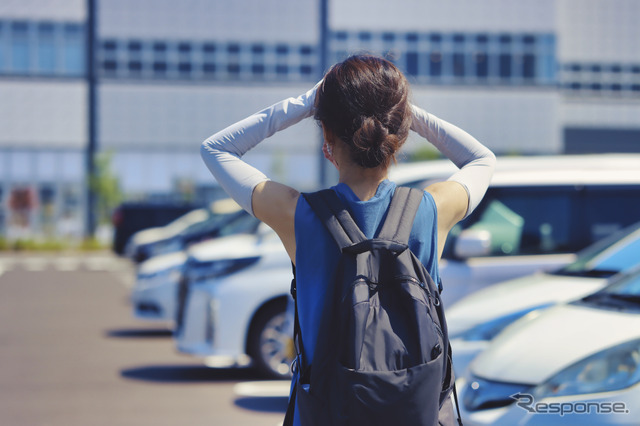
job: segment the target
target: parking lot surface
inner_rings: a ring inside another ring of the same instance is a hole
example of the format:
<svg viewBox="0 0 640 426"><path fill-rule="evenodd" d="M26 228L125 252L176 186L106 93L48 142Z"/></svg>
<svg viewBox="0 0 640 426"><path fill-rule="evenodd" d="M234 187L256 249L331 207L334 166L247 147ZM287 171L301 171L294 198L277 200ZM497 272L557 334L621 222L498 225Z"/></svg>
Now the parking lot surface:
<svg viewBox="0 0 640 426"><path fill-rule="evenodd" d="M26 256L14 257L0 256L0 424L14 426L179 425L259 425L276 426L283 418L286 404L279 385L274 393L268 382L247 384L257 379L251 370L231 369L216 370L205 367L197 360L177 354L167 326L141 323L132 318L128 297L133 271L125 261L104 255L59 258L54 256L38 257Z"/></svg>

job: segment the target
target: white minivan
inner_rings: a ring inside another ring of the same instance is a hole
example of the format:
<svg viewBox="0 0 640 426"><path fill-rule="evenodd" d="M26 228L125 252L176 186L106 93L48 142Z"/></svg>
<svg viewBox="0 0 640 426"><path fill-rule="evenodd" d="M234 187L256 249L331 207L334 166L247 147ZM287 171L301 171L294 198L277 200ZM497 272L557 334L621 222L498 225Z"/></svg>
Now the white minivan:
<svg viewBox="0 0 640 426"><path fill-rule="evenodd" d="M453 230L446 245L440 270L444 288L443 297L445 306L470 293L494 283L543 270L555 269L574 260L574 253L601 238L640 219L640 155L601 155L588 156L508 158L499 159L494 178L485 198L476 211ZM208 359L212 365L246 363L249 356L262 371L272 376L287 376L291 351L287 338L290 334L290 326L284 314L289 296L291 268L283 248L277 257L269 245L270 256L263 261L246 262L246 266L230 275L199 279L197 285L187 280L183 282L184 294L181 304L180 332L176 334L178 348L184 352ZM423 187L430 181L448 177L455 168L451 163L439 161L398 166L390 176L392 180L405 185ZM217 269L214 264L240 262L241 258L221 254L212 256L200 256L199 267ZM247 248L254 256L257 249ZM266 296L254 297L253 291Z"/></svg>

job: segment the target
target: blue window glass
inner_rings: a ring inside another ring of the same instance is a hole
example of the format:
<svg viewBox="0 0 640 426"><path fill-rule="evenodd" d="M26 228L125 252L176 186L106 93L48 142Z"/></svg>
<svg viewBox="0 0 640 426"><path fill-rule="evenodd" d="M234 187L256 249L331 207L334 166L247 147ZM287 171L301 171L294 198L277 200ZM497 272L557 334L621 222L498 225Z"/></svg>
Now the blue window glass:
<svg viewBox="0 0 640 426"><path fill-rule="evenodd" d="M253 46L252 44L251 50L253 54L260 54L264 53L265 47L264 49L264 45L260 44L254 44Z"/></svg>
<svg viewBox="0 0 640 426"><path fill-rule="evenodd" d="M311 55L313 51L313 48L310 46L306 45L300 47L300 54L306 56Z"/></svg>
<svg viewBox="0 0 640 426"><path fill-rule="evenodd" d="M287 45L283 44L278 44L276 47L276 53L279 55L283 55L288 53L289 52L289 48Z"/></svg>
<svg viewBox="0 0 640 426"><path fill-rule="evenodd" d="M640 92L640 84L632 84L631 86L631 90L635 92Z"/></svg>
<svg viewBox="0 0 640 426"><path fill-rule="evenodd" d="M434 33L430 35L430 41L433 42L441 42L442 40L442 35L437 33Z"/></svg>
<svg viewBox="0 0 640 426"><path fill-rule="evenodd" d="M611 72L616 73L621 73L622 69L623 68L619 65L612 65L610 68Z"/></svg>
<svg viewBox="0 0 640 426"><path fill-rule="evenodd" d="M570 71L577 72L581 71L582 67L580 64L570 64L568 67Z"/></svg>
<svg viewBox="0 0 640 426"><path fill-rule="evenodd" d="M227 52L233 54L239 53L240 51L240 45L236 43L232 43L227 46Z"/></svg>
<svg viewBox="0 0 640 426"><path fill-rule="evenodd" d="M114 60L104 60L102 64L102 67L104 71L108 73L112 73L116 71L117 69L117 62Z"/></svg>
<svg viewBox="0 0 640 426"><path fill-rule="evenodd" d="M155 42L153 45L153 51L156 52L166 52L167 50L167 44L164 42Z"/></svg>
<svg viewBox="0 0 640 426"><path fill-rule="evenodd" d="M580 90L582 87L581 83L577 82L574 82L570 84L570 88L573 90Z"/></svg>
<svg viewBox="0 0 640 426"><path fill-rule="evenodd" d="M233 75L238 75L240 72L240 65L237 63L229 63L227 66L227 72Z"/></svg>
<svg viewBox="0 0 640 426"><path fill-rule="evenodd" d="M597 64L591 66L591 71L595 73L598 73L602 71L602 66Z"/></svg>
<svg viewBox="0 0 640 426"><path fill-rule="evenodd" d="M309 65L301 65L300 68L300 73L303 75L311 75L313 71L313 67Z"/></svg>
<svg viewBox="0 0 640 426"><path fill-rule="evenodd" d="M592 83L590 87L592 91L593 90L598 91L602 90L602 84L600 83Z"/></svg>
<svg viewBox="0 0 640 426"><path fill-rule="evenodd" d="M536 59L535 55L531 54L523 54L523 77L526 79L534 79L535 77L536 63Z"/></svg>
<svg viewBox="0 0 640 426"><path fill-rule="evenodd" d="M153 68L154 74L161 75L165 74L167 70L167 63L163 61L155 61L152 66Z"/></svg>
<svg viewBox="0 0 640 426"><path fill-rule="evenodd" d="M480 34L476 36L476 39L477 43L482 44L486 44L488 41L488 35L484 34Z"/></svg>
<svg viewBox="0 0 640 426"><path fill-rule="evenodd" d="M487 53L483 52L479 52L474 55L475 69L476 77L481 78L488 78L488 72L489 68L488 64L489 60Z"/></svg>
<svg viewBox="0 0 640 426"><path fill-rule="evenodd" d="M131 52L140 52L142 49L142 43L139 41L133 40L128 43L128 50Z"/></svg>
<svg viewBox="0 0 640 426"><path fill-rule="evenodd" d="M525 35L523 38L523 43L526 45L531 45L535 44L535 36L533 35Z"/></svg>
<svg viewBox="0 0 640 426"><path fill-rule="evenodd" d="M511 54L507 53L503 53L499 55L499 76L504 79L509 79L512 75L512 63L511 65L512 59Z"/></svg>
<svg viewBox="0 0 640 426"><path fill-rule="evenodd" d="M5 25L0 20L0 73L4 72L5 66L5 53L4 49L5 29ZM0 225L1 227L1 222Z"/></svg>
<svg viewBox="0 0 640 426"><path fill-rule="evenodd" d="M416 33L407 33L406 37L407 41L412 42L416 42L418 39L418 34Z"/></svg>
<svg viewBox="0 0 640 426"><path fill-rule="evenodd" d="M611 90L617 92L618 92L622 90L622 88L621 84L617 83L615 83L611 85Z"/></svg>
<svg viewBox="0 0 640 426"><path fill-rule="evenodd" d="M206 54L210 54L215 52L216 50L216 45L212 43L205 43L203 46L203 50Z"/></svg>
<svg viewBox="0 0 640 426"><path fill-rule="evenodd" d="M117 50L117 41L113 40L105 40L102 44L104 50L108 52L112 52L116 50Z"/></svg>
<svg viewBox="0 0 640 426"><path fill-rule="evenodd" d="M339 31L335 33L335 38L342 41L347 40L348 36L347 32L343 31Z"/></svg>
<svg viewBox="0 0 640 426"><path fill-rule="evenodd" d="M640 74L640 66L634 66L631 68L631 72L635 74Z"/></svg>
<svg viewBox="0 0 640 426"><path fill-rule="evenodd" d="M372 37L371 33L369 32L360 32L358 35L359 39L362 41L370 41Z"/></svg>
<svg viewBox="0 0 640 426"><path fill-rule="evenodd" d="M395 40L395 35L394 33L386 32L382 34L382 39L386 42L391 42Z"/></svg>
<svg viewBox="0 0 640 426"><path fill-rule="evenodd" d="M264 64L252 64L251 70L254 75L263 75L265 71L265 67Z"/></svg>
<svg viewBox="0 0 640 426"><path fill-rule="evenodd" d="M27 73L29 70L29 60L30 54L28 36L28 24L25 22L13 22L11 26L11 71L19 73Z"/></svg>
<svg viewBox="0 0 640 426"><path fill-rule="evenodd" d="M142 69L142 65L141 61L135 60L128 62L128 69L133 72L135 73L139 73Z"/></svg>
<svg viewBox="0 0 640 426"><path fill-rule="evenodd" d="M413 76L417 76L419 71L418 68L418 53L416 52L407 52L406 57L406 70L407 74Z"/></svg>
<svg viewBox="0 0 640 426"><path fill-rule="evenodd" d="M442 56L441 52L437 51L433 51L430 53L429 60L430 64L429 71L430 76L434 77L438 77L442 75Z"/></svg>
<svg viewBox="0 0 640 426"><path fill-rule="evenodd" d="M85 69L84 34L82 26L77 24L68 24L64 26L63 34L64 44L64 69L66 74L73 75L81 75Z"/></svg>
<svg viewBox="0 0 640 426"><path fill-rule="evenodd" d="M37 69L39 73L48 74L54 73L56 69L56 59L55 36L54 25L51 23L41 23L37 29Z"/></svg>
<svg viewBox="0 0 640 426"><path fill-rule="evenodd" d="M284 64L279 64L277 65L276 66L276 73L279 75L287 75L289 70L288 71L288 66Z"/></svg>
<svg viewBox="0 0 640 426"><path fill-rule="evenodd" d="M215 73L216 71L216 64L211 62L205 62L203 65L203 72L207 75L211 75Z"/></svg>
<svg viewBox="0 0 640 426"><path fill-rule="evenodd" d="M500 34L499 40L501 44L510 44L512 40L512 39L511 35L505 34L501 35Z"/></svg>
<svg viewBox="0 0 640 426"><path fill-rule="evenodd" d="M178 69L179 73L183 74L187 74L191 73L192 69L192 64L189 62L180 62L178 65Z"/></svg>
<svg viewBox="0 0 640 426"><path fill-rule="evenodd" d="M465 55L462 53L455 53L452 55L453 63L453 75L456 77L464 77L465 73Z"/></svg>
<svg viewBox="0 0 640 426"><path fill-rule="evenodd" d="M457 33L453 35L453 41L456 43L463 43L465 40L465 35L463 34Z"/></svg>

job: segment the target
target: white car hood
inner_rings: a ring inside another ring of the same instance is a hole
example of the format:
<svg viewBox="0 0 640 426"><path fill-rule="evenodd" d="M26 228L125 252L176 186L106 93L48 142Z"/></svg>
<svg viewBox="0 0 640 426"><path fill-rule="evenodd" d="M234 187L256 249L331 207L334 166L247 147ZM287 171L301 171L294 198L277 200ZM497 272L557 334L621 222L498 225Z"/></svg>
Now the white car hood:
<svg viewBox="0 0 640 426"><path fill-rule="evenodd" d="M478 291L454 304L446 310L447 326L452 337L477 325L506 315L542 305L561 303L575 300L595 292L606 285L607 280L599 278L575 277L546 274L541 273L503 282Z"/></svg>
<svg viewBox="0 0 640 426"><path fill-rule="evenodd" d="M138 274L146 275L153 274L175 267L182 265L187 261L187 255L183 252L174 252L168 254L156 256L149 259L140 264L138 268Z"/></svg>
<svg viewBox="0 0 640 426"><path fill-rule="evenodd" d="M491 345L474 360L470 366L472 374L487 379L505 382L529 384L540 384L563 369L589 356L605 349L640 337L640 315L636 312L601 309L585 305L566 304L557 306L543 311L533 312L508 327L492 341Z"/></svg>
<svg viewBox="0 0 640 426"><path fill-rule="evenodd" d="M167 233L164 227L153 227L136 232L131 238L131 242L133 246L138 246L163 240L168 238Z"/></svg>
<svg viewBox="0 0 640 426"><path fill-rule="evenodd" d="M203 262L225 259L232 259L262 256L275 251L284 251L282 244L275 233L270 228L259 230L258 234L241 234L228 236L206 241L191 246L187 252L188 256L198 261Z"/></svg>

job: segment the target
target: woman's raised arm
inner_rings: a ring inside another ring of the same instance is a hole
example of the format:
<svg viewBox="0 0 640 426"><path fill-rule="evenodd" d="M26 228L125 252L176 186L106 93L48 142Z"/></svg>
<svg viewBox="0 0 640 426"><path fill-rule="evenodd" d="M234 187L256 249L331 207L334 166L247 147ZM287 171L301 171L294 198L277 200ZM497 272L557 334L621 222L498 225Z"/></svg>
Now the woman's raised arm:
<svg viewBox="0 0 640 426"><path fill-rule="evenodd" d="M285 129L312 115L318 83L314 88L296 98L288 98L254 114L216 133L204 141L201 146L201 154L205 163L221 187L244 209L273 228L280 236L291 256L290 241L293 237L295 206L299 193L292 188L270 181L266 175L240 159L243 155L259 143L277 132Z"/></svg>
<svg viewBox="0 0 640 426"><path fill-rule="evenodd" d="M457 222L471 214L481 201L490 183L496 163L495 155L472 136L463 130L431 114L416 106L412 105L413 119L411 129L419 134L430 142L460 169L446 181L431 185L424 189L433 195L438 209L438 237L439 251L441 255L448 232Z"/></svg>

